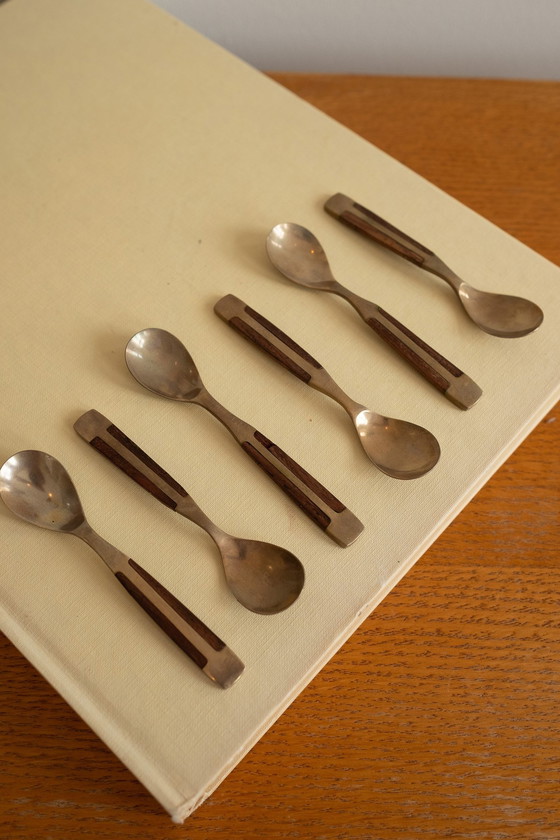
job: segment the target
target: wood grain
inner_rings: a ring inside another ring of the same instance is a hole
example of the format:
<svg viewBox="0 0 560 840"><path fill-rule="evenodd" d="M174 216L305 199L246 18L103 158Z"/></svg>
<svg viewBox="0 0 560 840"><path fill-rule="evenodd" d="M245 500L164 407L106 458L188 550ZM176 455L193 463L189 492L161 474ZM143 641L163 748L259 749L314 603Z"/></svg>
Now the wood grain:
<svg viewBox="0 0 560 840"><path fill-rule="evenodd" d="M231 326L235 329L248 340L275 359L282 366L303 382L308 383L311 378L311 374L295 362L278 347L238 316L234 316L229 322Z"/></svg>
<svg viewBox="0 0 560 840"><path fill-rule="evenodd" d="M411 840L457 838L472 840L548 840L560 838L560 582L558 573L560 540L560 420L557 407L537 428L206 803L182 826L172 826L152 798L7 641L2 641L0 836L15 840L66 840L79 837L205 840L209 838L327 840ZM553 261L560 264L560 83L275 75L277 80L382 148Z"/></svg>
<svg viewBox="0 0 560 840"><path fill-rule="evenodd" d="M367 322L370 327L412 365L433 385L444 393L449 386L450 380L437 371L432 365L417 354L416 349L420 349L429 356L439 365L457 379L464 373L386 311L378 306L378 313L396 329L392 330L376 318L367 318Z"/></svg>

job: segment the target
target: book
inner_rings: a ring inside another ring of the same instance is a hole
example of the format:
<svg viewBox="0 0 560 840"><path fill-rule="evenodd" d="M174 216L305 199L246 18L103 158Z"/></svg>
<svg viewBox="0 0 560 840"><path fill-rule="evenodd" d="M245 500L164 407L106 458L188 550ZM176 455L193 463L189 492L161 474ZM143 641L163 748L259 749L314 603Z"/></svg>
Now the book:
<svg viewBox="0 0 560 840"><path fill-rule="evenodd" d="M386 155L211 42L149 4L135 0L15 0L0 8L0 78L4 87L1 144L4 281L2 285L4 388L0 411L4 457L27 447L49 451L68 468L93 528L142 565L209 625L246 664L244 675L226 692L211 684L138 608L86 545L62 535L39 530L0 509L3 540L0 628L177 821L182 821L209 795L559 398L558 268ZM245 611L227 589L216 549L205 533L163 508L85 444L72 429L77 418L92 407L102 412L176 478L217 524L233 534L280 544L302 559L307 581L297 602L278 616L260 616ZM125 368L126 340L146 326L159 326L175 334L189 349L210 392L229 409L261 430L332 491L365 525L363 533L347 549L335 545L254 466L219 423L195 406L173 403L142 390ZM441 460L427 476L406 483L381 475L365 457L342 410L258 353L217 318L212 307L226 293L238 296L306 348L353 398L386 414L415 422L433 431L441 445ZM266 235L275 223L297 221L319 236L337 280L378 303L467 373L483 390L482 398L466 413L450 403L378 339L341 300L293 286L270 265L265 252ZM482 333L465 317L449 289L345 229L323 211L324 200L337 191L348 194L430 247L476 286L530 297L546 314L540 330L520 340L500 340Z"/></svg>

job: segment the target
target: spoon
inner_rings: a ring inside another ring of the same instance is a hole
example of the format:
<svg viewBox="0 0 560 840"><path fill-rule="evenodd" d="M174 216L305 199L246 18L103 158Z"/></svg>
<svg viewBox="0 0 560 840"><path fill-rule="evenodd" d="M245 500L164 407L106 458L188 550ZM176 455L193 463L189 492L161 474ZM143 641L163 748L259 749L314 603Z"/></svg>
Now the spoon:
<svg viewBox="0 0 560 840"><path fill-rule="evenodd" d="M102 559L131 596L208 677L224 688L231 686L244 671L244 665L232 651L198 618L144 569L94 532L85 518L79 497L70 477L64 467L52 455L36 450L25 450L12 455L0 469L0 496L9 509L20 518L40 527L74 535L88 544Z"/></svg>
<svg viewBox="0 0 560 840"><path fill-rule="evenodd" d="M128 342L125 353L126 363L133 377L147 389L170 399L194 403L206 409L224 425L245 451L270 478L330 537L340 545L345 547L351 544L363 530L363 525L347 508L314 478L278 447L253 427L238 418L216 401L204 387L194 362L184 345L172 334L162 329L148 328L137 333Z"/></svg>
<svg viewBox="0 0 560 840"><path fill-rule="evenodd" d="M277 613L287 608L297 599L304 585L304 569L299 560L287 550L265 542L236 538L219 529L203 512L185 490L139 447L109 420L97 411L91 410L81 416L73 426L78 434L119 468L162 503L205 530L214 541L221 555L227 584L238 601L249 610L262 614Z"/></svg>
<svg viewBox="0 0 560 840"><path fill-rule="evenodd" d="M440 457L440 449L437 439L427 430L411 422L385 417L351 400L334 381L323 367L306 351L277 327L234 295L228 295L217 302L214 309L217 314L244 337L269 354L284 367L307 384L337 401L351 417L366 455L382 472L394 478L410 479L422 476L434 467Z"/></svg>
<svg viewBox="0 0 560 840"><path fill-rule="evenodd" d="M367 235L396 254L446 281L455 292L466 313L479 328L492 335L504 338L522 337L536 330L543 321L543 312L537 305L526 299L515 296L484 291L474 288L455 274L437 255L366 208L339 192L325 203L325 210L339 220Z"/></svg>
<svg viewBox="0 0 560 840"><path fill-rule="evenodd" d="M336 294L347 300L364 320L386 343L409 363L429 382L460 408L467 409L476 403L482 393L481 389L458 368L379 306L353 293L335 280L322 246L311 232L298 224L285 223L276 225L269 234L267 240L267 253L273 265L290 280L304 287Z"/></svg>

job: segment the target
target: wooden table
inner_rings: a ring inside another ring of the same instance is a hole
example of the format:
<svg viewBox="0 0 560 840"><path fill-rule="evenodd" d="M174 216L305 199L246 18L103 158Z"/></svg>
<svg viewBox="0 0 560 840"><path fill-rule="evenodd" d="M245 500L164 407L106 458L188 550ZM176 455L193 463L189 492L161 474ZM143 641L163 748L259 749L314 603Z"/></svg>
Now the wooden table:
<svg viewBox="0 0 560 840"><path fill-rule="evenodd" d="M10 840L65 840L78 837L205 840L209 838L338 840L398 840L560 838L560 419L557 408L539 426L207 802L182 826L173 826L144 789L6 640L2 641L0 837ZM560 265L560 83L275 75L277 80L400 160L553 261Z"/></svg>

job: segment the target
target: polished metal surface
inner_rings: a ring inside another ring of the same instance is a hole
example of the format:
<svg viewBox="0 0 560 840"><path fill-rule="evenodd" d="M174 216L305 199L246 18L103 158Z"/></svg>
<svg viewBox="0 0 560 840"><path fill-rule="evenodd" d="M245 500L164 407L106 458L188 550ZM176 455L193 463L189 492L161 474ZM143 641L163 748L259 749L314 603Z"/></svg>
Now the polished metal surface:
<svg viewBox="0 0 560 840"><path fill-rule="evenodd" d="M522 337L536 330L543 321L543 311L534 303L522 297L479 290L460 278L434 253L371 211L339 192L325 203L325 210L334 217L373 239L379 244L418 266L446 281L455 292L466 313L479 328L492 335L504 338Z"/></svg>
<svg viewBox="0 0 560 840"><path fill-rule="evenodd" d="M79 497L72 481L64 467L52 456L39 450L25 450L12 455L0 468L0 496L8 508L19 517L39 527L74 535L88 544L102 559L133 598L184 652L200 667L211 680L226 688L233 684L244 670L243 663L216 635L145 570L97 534L86 520Z"/></svg>
<svg viewBox="0 0 560 840"><path fill-rule="evenodd" d="M366 455L378 469L389 476L400 479L413 479L424 475L436 465L440 456L440 447L434 435L424 428L413 423L384 416L367 408L351 399L335 382L322 365L288 335L234 295L227 295L216 303L214 310L219 316L248 340L264 351L293 374L313 388L331 397L344 408L352 420Z"/></svg>
<svg viewBox="0 0 560 840"><path fill-rule="evenodd" d="M304 585L304 569L298 558L285 549L270 543L234 537L225 532L211 521L179 483L157 464L133 441L121 432L111 421L96 410L90 410L81 416L73 426L78 434L106 457L116 466L157 499L206 531L214 541L221 555L227 584L238 601L249 610L261 614L274 614L286 609L297 599Z"/></svg>
<svg viewBox="0 0 560 840"><path fill-rule="evenodd" d="M192 358L182 343L172 334L162 329L147 328L134 335L128 342L125 352L126 363L133 377L148 390L173 400L194 403L206 409L224 425L253 461L332 539L344 548L349 545L363 532L363 525L354 514L319 482L277 446L256 429L230 412L213 398L205 388Z"/></svg>
<svg viewBox="0 0 560 840"><path fill-rule="evenodd" d="M316 290L329 292L344 298L376 334L421 375L427 381L458 407L468 409L476 403L482 394L480 387L459 368L378 305L357 295L336 281L331 271L324 249L313 233L301 225L293 223L283 223L275 226L268 235L266 245L270 261L284 276L299 285Z"/></svg>
<svg viewBox="0 0 560 840"><path fill-rule="evenodd" d="M84 523L85 517L79 497L70 476L59 461L46 453L36 450L24 450L10 457L0 468L0 496L8 508L19 517L35 525L52 530L72 533Z"/></svg>

